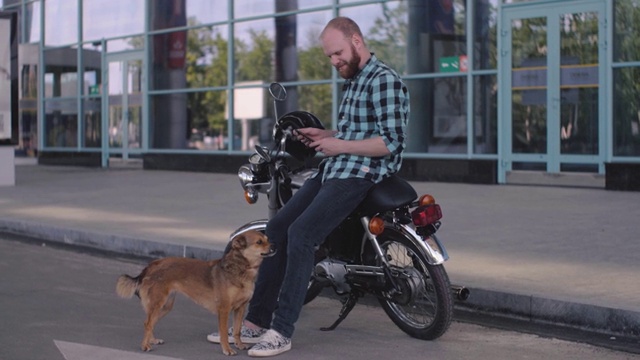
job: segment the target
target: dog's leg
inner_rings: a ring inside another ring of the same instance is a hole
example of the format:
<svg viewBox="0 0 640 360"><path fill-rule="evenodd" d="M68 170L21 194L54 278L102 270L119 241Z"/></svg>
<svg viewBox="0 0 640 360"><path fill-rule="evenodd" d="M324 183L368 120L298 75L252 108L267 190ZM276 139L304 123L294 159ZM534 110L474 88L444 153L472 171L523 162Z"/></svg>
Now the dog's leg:
<svg viewBox="0 0 640 360"><path fill-rule="evenodd" d="M236 351L232 349L229 344L228 333L228 321L230 314L230 306L226 304L222 304L218 308L217 314L218 318L218 328L220 336L220 343L222 350L225 355L236 355ZM235 336L236 331L234 327L234 339L239 342L239 335Z"/></svg>
<svg viewBox="0 0 640 360"><path fill-rule="evenodd" d="M233 322L233 334L235 345L238 349L243 350L249 347L241 341L241 329L245 311L246 307L246 304L242 304L239 308L235 309L234 313Z"/></svg>
<svg viewBox="0 0 640 360"><path fill-rule="evenodd" d="M151 297L159 297L161 301L150 302L144 307L147 314L147 318L144 324L145 331L143 340L140 348L144 351L151 351L153 345L164 344L164 340L155 338L153 331L158 321L171 310L176 296L161 295L155 294L156 295Z"/></svg>

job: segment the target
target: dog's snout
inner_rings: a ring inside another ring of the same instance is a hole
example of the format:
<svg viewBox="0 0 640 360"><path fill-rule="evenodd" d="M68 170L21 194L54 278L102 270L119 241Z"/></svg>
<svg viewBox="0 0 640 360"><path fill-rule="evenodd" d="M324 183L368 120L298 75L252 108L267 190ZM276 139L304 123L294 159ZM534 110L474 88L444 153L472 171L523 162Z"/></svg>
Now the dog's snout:
<svg viewBox="0 0 640 360"><path fill-rule="evenodd" d="M262 254L263 257L270 257L276 254L277 250L273 245L270 245L268 249L268 252Z"/></svg>

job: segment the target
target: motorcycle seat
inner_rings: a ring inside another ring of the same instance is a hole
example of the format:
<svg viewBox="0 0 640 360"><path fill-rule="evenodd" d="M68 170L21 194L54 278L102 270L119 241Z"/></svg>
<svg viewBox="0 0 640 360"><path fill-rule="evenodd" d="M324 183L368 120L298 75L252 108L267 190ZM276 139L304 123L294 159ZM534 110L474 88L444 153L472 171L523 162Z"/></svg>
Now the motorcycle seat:
<svg viewBox="0 0 640 360"><path fill-rule="evenodd" d="M369 191L368 195L358 207L356 213L361 216L371 216L377 213L398 208L409 204L417 198L417 194L411 185L405 180L397 176L393 175L374 185Z"/></svg>

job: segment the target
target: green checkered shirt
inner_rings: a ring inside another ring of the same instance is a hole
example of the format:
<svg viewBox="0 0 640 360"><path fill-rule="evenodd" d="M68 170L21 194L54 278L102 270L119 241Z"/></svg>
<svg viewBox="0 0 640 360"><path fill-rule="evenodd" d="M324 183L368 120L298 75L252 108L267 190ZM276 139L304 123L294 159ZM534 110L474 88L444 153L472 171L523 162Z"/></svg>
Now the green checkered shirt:
<svg viewBox="0 0 640 360"><path fill-rule="evenodd" d="M409 93L407 88L395 71L391 69L379 60L373 54L363 69L356 74L353 78L346 81L344 87L344 92L339 110L336 138L346 140L362 140L378 136L382 138L391 154L383 157L369 157L346 154L342 154L324 159L322 178L323 182L328 179L363 178L376 183L395 173L400 169L406 140L406 130L409 114Z"/></svg>

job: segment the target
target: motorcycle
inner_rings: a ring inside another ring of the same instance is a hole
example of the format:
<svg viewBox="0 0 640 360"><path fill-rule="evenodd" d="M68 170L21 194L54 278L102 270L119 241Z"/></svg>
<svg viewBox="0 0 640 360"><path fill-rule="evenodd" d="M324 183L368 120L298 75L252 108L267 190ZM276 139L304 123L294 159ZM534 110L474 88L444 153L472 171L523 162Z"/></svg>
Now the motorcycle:
<svg viewBox="0 0 640 360"><path fill-rule="evenodd" d="M347 316L362 296L369 293L375 296L388 316L400 329L414 338L432 340L442 336L447 330L452 320L454 299L467 300L470 291L463 286L452 286L443 264L449 258L446 249L436 235L441 224L442 212L432 195L419 196L408 182L394 175L373 186L368 195L358 208L339 225L315 251L315 267L310 277L305 304L316 298L324 288L330 287L341 297L343 306L336 321L329 326L320 329L327 331L335 329ZM316 152L302 144L294 133L296 129L310 126L323 128L322 124L313 114L302 111L294 111L277 118L277 102L286 100L286 90L280 83L272 83L269 88L276 111L276 121L273 131L274 144L271 149L257 145L247 164L239 168L238 175L247 202L253 204L257 202L260 193L267 194L269 218L249 222L232 233L230 238L250 230L265 231L267 223L316 170L310 163ZM289 163L298 161L305 163L295 168Z"/></svg>

